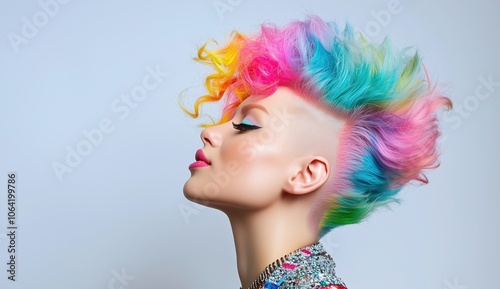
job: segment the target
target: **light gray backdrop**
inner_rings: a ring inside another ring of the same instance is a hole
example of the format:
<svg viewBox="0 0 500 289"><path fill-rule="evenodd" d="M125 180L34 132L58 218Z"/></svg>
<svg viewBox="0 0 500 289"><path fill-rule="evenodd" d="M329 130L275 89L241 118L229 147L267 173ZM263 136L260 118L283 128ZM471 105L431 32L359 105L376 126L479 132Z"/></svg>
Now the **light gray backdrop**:
<svg viewBox="0 0 500 289"><path fill-rule="evenodd" d="M432 79L441 82L443 90L453 98L456 107L443 121L442 166L429 174L430 184L422 187L409 187L402 192L403 204L377 213L364 223L337 229L322 240L337 262L337 271L351 289L373 288L400 289L452 289L497 288L500 251L498 196L500 83L499 1L378 0L374 1L246 1L242 0L164 1L4 1L0 10L0 93L1 97L0 132L0 287L26 289L239 288L234 250L228 221L223 213L194 205L184 199L181 188L190 174L187 168L200 144L198 123L186 117L177 106L177 96L186 88L192 96L200 92L206 69L192 61L197 48L211 37L224 41L233 29L253 33L264 20L281 24L313 14L342 23L347 19L372 40L381 41L388 34L398 46L418 45ZM16 282L8 281L7 178L9 171L17 174Z"/></svg>

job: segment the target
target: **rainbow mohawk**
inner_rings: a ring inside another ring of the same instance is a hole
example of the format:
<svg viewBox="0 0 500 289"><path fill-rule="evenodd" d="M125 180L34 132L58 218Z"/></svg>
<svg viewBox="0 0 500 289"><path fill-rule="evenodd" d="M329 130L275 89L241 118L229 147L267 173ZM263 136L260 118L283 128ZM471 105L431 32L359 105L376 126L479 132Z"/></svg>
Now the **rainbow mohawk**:
<svg viewBox="0 0 500 289"><path fill-rule="evenodd" d="M395 196L405 184L413 180L423 183L428 183L423 170L438 167L436 141L439 135L436 111L442 107L451 107L451 100L435 92L422 66L418 53L410 53L410 49L396 50L387 39L380 45L370 43L360 34L355 34L349 25L341 32L335 23L327 23L314 16L304 21L294 21L282 28L269 24L262 25L260 33L249 37L235 32L226 46L210 51L205 44L199 50L197 60L213 67L216 71L206 78L207 95L201 96L195 103L193 113L184 110L194 117L198 117L199 106L208 101L224 101L222 116L218 123L223 123L229 120L240 103L252 94L267 96L272 94L278 86L287 86L299 91L305 98L327 104L333 112L347 120L340 141L336 169L318 199L312 218L319 227L321 236L338 226L360 222L378 207L397 201Z"/></svg>

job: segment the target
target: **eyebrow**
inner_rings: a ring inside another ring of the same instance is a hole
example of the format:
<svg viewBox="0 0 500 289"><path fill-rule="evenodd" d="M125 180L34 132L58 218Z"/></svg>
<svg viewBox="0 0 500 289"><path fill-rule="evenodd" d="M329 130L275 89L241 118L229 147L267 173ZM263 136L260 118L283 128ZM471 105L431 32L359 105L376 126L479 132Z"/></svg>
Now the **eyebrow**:
<svg viewBox="0 0 500 289"><path fill-rule="evenodd" d="M263 111L267 114L269 115L269 113L265 107L259 104L253 103L249 103L251 104L247 104L242 107L241 108L241 113L245 114L248 110L253 109L258 109Z"/></svg>

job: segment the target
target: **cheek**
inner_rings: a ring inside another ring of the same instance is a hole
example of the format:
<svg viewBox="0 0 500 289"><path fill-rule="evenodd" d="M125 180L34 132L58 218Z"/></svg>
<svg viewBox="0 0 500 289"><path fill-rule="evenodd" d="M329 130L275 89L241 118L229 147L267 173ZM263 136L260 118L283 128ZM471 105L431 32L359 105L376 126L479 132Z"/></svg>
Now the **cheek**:
<svg viewBox="0 0 500 289"><path fill-rule="evenodd" d="M286 154L283 154L283 147L271 142L265 143L262 138L256 140L248 138L240 141L227 144L228 146L220 150L224 158L223 164L232 164L232 168L238 168L232 171L236 173L231 177L230 190L234 190L234 194L241 194L247 196L264 197L269 196L280 192L285 179Z"/></svg>
<svg viewBox="0 0 500 289"><path fill-rule="evenodd" d="M271 130L261 129L254 132L250 132L240 138L226 142L221 149L221 155L229 160L233 160L244 163L264 160L275 161L276 158L282 155L287 144L283 141L284 134L274 132Z"/></svg>

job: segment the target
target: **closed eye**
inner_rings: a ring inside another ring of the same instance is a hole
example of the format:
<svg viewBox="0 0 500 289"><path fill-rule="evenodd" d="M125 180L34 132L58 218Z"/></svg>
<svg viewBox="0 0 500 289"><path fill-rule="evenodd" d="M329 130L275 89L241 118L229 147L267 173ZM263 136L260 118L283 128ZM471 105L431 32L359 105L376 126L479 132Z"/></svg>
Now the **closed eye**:
<svg viewBox="0 0 500 289"><path fill-rule="evenodd" d="M261 128L261 127L254 125L242 122L242 123L237 124L233 122L232 121L233 128L239 131L242 131L253 130Z"/></svg>

